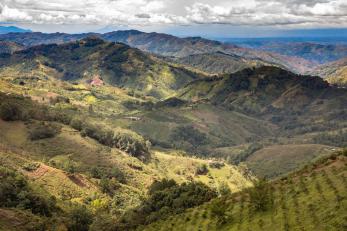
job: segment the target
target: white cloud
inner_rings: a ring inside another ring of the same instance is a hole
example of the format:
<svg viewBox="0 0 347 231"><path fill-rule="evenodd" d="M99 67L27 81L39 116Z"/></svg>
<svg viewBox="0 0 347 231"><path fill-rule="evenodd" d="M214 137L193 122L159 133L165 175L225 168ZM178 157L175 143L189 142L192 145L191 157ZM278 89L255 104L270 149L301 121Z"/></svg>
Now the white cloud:
<svg viewBox="0 0 347 231"><path fill-rule="evenodd" d="M186 25L193 24L219 24L242 25L283 26L290 26L341 27L347 27L347 0L234 0L126 0L1 0L0 7L0 22L12 22L34 24L70 24L111 25L146 26L151 25L182 24Z"/></svg>

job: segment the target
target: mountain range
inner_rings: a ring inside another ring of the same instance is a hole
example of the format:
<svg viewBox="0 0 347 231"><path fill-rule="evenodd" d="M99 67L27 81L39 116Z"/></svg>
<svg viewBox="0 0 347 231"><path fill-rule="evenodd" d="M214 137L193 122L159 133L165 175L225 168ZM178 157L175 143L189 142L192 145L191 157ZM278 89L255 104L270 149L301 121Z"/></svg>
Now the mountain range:
<svg viewBox="0 0 347 231"><path fill-rule="evenodd" d="M292 57L240 47L198 37L179 38L171 35L156 33L146 33L134 30L130 30L126 31L118 31L101 34L92 33L84 34L77 34L73 35L61 33L48 34L38 33L22 33L7 35L1 35L0 40L12 41L27 46L31 46L40 44L61 43L84 38L90 36L98 36L108 41L121 42L133 47L135 47L145 51L164 56L175 57L183 57L191 55L200 54L220 52L227 54L240 56L251 61L256 60L261 60L268 63L278 65L298 73L303 73L309 70L309 68L312 64L304 59Z"/></svg>
<svg viewBox="0 0 347 231"><path fill-rule="evenodd" d="M20 28L15 26L0 26L0 34L14 33L18 33L31 32L31 30L25 29Z"/></svg>

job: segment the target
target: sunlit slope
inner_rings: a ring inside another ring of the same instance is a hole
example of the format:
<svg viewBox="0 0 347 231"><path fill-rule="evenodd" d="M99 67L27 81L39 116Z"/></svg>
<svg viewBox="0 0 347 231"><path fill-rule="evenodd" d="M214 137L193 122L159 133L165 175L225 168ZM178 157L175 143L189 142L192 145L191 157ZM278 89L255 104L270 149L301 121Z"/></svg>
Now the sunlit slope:
<svg viewBox="0 0 347 231"><path fill-rule="evenodd" d="M346 165L347 161L346 154L340 154L322 160L282 179L271 183L272 190L271 191L274 203L272 207L264 211L255 211L251 203L247 191L243 193L220 198L183 214L173 216L166 220L155 223L146 227L140 228L137 230L178 230L182 231L189 230L293 230L345 230L347 217L346 208L347 204L346 197L347 193L346 176Z"/></svg>

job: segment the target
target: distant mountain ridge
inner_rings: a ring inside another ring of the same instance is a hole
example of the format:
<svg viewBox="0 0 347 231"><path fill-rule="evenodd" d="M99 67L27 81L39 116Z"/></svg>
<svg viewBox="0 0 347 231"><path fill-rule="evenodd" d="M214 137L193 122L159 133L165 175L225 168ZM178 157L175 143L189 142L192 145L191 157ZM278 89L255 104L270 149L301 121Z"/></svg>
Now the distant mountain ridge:
<svg viewBox="0 0 347 231"><path fill-rule="evenodd" d="M149 52L164 56L172 57L184 57L192 55L221 52L231 55L241 56L242 58L251 60L258 59L268 63L281 66L289 70L299 73L305 73L309 71L313 64L306 60L299 58L292 57L251 49L243 48L229 44L224 44L220 42L197 37L179 38L171 35L159 33L147 33L135 30L127 30L123 31L116 31L103 34L92 33L82 34L69 34L61 33L47 34L35 32L36 33L22 33L0 35L0 40L13 41L28 46L33 46L41 44L57 43L58 44L66 42L78 40L92 35L100 37L108 41L121 42L133 47Z"/></svg>
<svg viewBox="0 0 347 231"><path fill-rule="evenodd" d="M13 33L18 33L31 32L31 30L19 28L20 27L10 26L0 26L0 34Z"/></svg>

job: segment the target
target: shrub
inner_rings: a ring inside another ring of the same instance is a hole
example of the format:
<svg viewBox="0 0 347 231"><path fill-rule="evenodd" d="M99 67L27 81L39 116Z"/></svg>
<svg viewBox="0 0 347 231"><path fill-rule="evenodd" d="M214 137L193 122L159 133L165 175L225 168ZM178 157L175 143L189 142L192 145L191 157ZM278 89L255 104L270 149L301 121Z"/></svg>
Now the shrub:
<svg viewBox="0 0 347 231"><path fill-rule="evenodd" d="M51 123L44 122L40 122L40 123L33 124L30 126L29 133L29 139L32 140L36 140L48 138L52 138L59 134L61 130L61 126Z"/></svg>
<svg viewBox="0 0 347 231"><path fill-rule="evenodd" d="M105 193L110 194L108 195L113 196L115 191L120 187L118 181L114 178L111 179L107 178L102 178L99 184L102 192Z"/></svg>
<svg viewBox="0 0 347 231"><path fill-rule="evenodd" d="M223 182L219 185L219 186L218 190L220 195L223 196L230 195L231 193L230 187L229 187L227 183Z"/></svg>
<svg viewBox="0 0 347 231"><path fill-rule="evenodd" d="M40 166L40 163L29 163L25 164L22 168L27 171L33 171L37 170Z"/></svg>
<svg viewBox="0 0 347 231"><path fill-rule="evenodd" d="M0 105L0 118L6 121L11 121L22 120L23 118L23 113L19 106L17 104L13 103L6 102Z"/></svg>
<svg viewBox="0 0 347 231"><path fill-rule="evenodd" d="M209 167L212 168L220 169L221 168L225 166L226 165L222 162L219 162L216 161L209 163Z"/></svg>
<svg viewBox="0 0 347 231"><path fill-rule="evenodd" d="M107 178L111 179L114 178L119 182L124 184L126 183L126 179L125 175L120 169L116 167L110 168L97 167L93 167L90 172L92 177L95 178L99 179L103 178Z"/></svg>
<svg viewBox="0 0 347 231"><path fill-rule="evenodd" d="M190 125L186 125L188 126L180 126L176 128L172 131L171 136L170 136L172 140L177 142L181 142L185 141L189 143L194 147L205 144L207 142L207 138L205 134L201 132L197 129Z"/></svg>
<svg viewBox="0 0 347 231"><path fill-rule="evenodd" d="M173 214L181 213L190 208L200 205L205 202L209 201L217 196L217 193L202 183L198 182L182 183L184 184L179 185L167 180L163 180L162 182L154 182L152 187L152 192L147 200L142 203L139 207L127 212L122 218L121 230L128 230L144 224L148 224L160 219L163 219Z"/></svg>
<svg viewBox="0 0 347 231"><path fill-rule="evenodd" d="M100 213L102 214L97 214L93 222L90 227L90 231L112 231L116 230L115 223L116 225L116 220L109 215L108 214Z"/></svg>
<svg viewBox="0 0 347 231"><path fill-rule="evenodd" d="M266 211L272 207L273 203L272 189L271 187L265 179L260 179L255 183L254 187L250 189L250 194L249 192L251 205L255 211Z"/></svg>
<svg viewBox="0 0 347 231"><path fill-rule="evenodd" d="M100 126L92 125L93 124L84 123L81 133L82 136L87 136L91 138L95 139L102 144L111 147L115 147L137 158L142 160L146 160L150 157L148 148L146 142L142 137L135 133L131 132L115 132L112 130L106 129Z"/></svg>
<svg viewBox="0 0 347 231"><path fill-rule="evenodd" d="M177 184L173 179L167 180L169 179L164 179L160 181L154 181L150 187L149 190L149 194L151 195L158 191L162 191L169 188L177 186Z"/></svg>
<svg viewBox="0 0 347 231"><path fill-rule="evenodd" d="M89 229L90 224L93 222L92 217L92 215L86 207L84 206L75 205L71 211L69 213L69 221L67 225L69 231L88 231Z"/></svg>
<svg viewBox="0 0 347 231"><path fill-rule="evenodd" d="M209 171L206 164L202 164L198 166L195 173L197 174L195 175L206 175Z"/></svg>
<svg viewBox="0 0 347 231"><path fill-rule="evenodd" d="M217 220L217 224L220 225L225 224L228 220L232 219L231 218L229 214L227 214L228 206L227 208L228 203L220 199L218 200L216 200L212 202L210 213L211 211L211 217L216 219Z"/></svg>
<svg viewBox="0 0 347 231"><path fill-rule="evenodd" d="M83 127L83 123L80 119L76 118L73 118L70 122L70 126L75 129L79 131L81 131Z"/></svg>
<svg viewBox="0 0 347 231"><path fill-rule="evenodd" d="M30 209L34 214L38 214L46 216L51 216L52 212L57 209L55 205L56 201L53 197L43 196L43 194L37 192L32 189L24 177L16 172L0 166L0 207L16 207L24 209Z"/></svg>

